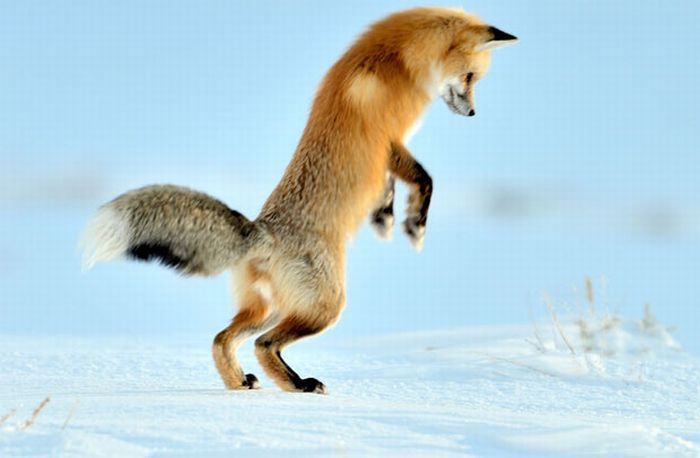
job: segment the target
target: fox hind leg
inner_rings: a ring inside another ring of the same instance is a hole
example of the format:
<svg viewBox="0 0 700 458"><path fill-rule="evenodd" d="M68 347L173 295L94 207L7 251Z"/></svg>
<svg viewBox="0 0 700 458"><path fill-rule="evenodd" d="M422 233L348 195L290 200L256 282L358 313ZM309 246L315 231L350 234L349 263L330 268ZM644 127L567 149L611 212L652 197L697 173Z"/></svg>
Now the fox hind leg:
<svg viewBox="0 0 700 458"><path fill-rule="evenodd" d="M227 389L252 389L259 388L259 382L256 376L244 373L238 361L236 354L237 349L244 340L254 334L274 324L275 316L269 314L269 308L263 297L251 288L243 296L240 309L229 326L217 334L213 342L212 351L213 358L218 371Z"/></svg>
<svg viewBox="0 0 700 458"><path fill-rule="evenodd" d="M281 352L286 346L302 338L316 334L322 331L335 321L337 314L330 316L316 316L312 318L307 318L299 316L289 316L285 318L275 327L258 338L255 343L256 355L261 365L267 374L271 378L283 389L287 391L308 392L313 393L326 394L326 388L324 384L315 378L301 378L285 361L282 357Z"/></svg>

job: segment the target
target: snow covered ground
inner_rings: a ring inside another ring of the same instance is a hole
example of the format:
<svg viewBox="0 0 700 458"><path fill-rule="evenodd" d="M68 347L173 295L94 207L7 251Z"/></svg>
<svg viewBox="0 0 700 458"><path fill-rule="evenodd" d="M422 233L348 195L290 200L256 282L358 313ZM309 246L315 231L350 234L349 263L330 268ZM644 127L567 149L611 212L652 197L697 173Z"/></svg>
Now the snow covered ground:
<svg viewBox="0 0 700 458"><path fill-rule="evenodd" d="M629 321L600 312L587 311L576 317L558 317L532 325L472 327L354 339L329 347L321 336L289 348L288 358L302 374L321 378L331 390L329 396L283 393L263 376L263 390L229 393L222 388L211 362L207 337L141 339L137 337L52 338L0 337L0 417L18 410L0 426L0 456L239 456L278 456L338 455L343 456L521 456L610 454L616 456L700 456L700 361L685 353L651 315ZM248 344L240 351L244 367L262 376ZM21 429L39 403L50 394L50 400L27 430Z"/></svg>
<svg viewBox="0 0 700 458"><path fill-rule="evenodd" d="M338 325L325 334L289 347L286 357L301 375L320 378L330 390L328 397L281 393L260 371L249 343L239 352L245 369L261 377L262 391L229 393L222 388L210 357L210 341L232 315L225 277L185 280L155 265L132 263L104 264L82 274L74 245L90 209L64 211L38 206L35 211L5 209L1 215L13 224L2 225L0 287L0 456L230 456L240 450L251 456L289 455L520 456L611 454L617 456L700 456L700 371L697 309L693 287L699 250L695 233L667 241L650 240L612 229L589 234L568 221L505 225L447 217L438 200L425 251L417 256L399 234L392 244L380 244L364 229L349 249L348 304ZM593 286L566 287L590 272L607 272L612 284L595 279ZM49 400L28 429L23 426L47 395ZM669 330L643 311L647 301L661 323L678 327ZM549 287L551 300L542 301L542 289Z"/></svg>

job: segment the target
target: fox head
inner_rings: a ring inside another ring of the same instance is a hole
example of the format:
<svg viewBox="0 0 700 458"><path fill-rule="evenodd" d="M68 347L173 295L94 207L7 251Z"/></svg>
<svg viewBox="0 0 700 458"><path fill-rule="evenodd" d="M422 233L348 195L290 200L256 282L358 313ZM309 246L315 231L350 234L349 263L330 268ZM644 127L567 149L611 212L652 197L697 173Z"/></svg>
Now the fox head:
<svg viewBox="0 0 700 458"><path fill-rule="evenodd" d="M461 115L472 116L476 114L474 95L474 86L487 72L490 62L490 50L496 48L515 43L519 39L492 26L486 25L473 16L464 15L457 21L451 42L439 65L441 72L438 91L441 97L452 111Z"/></svg>
<svg viewBox="0 0 700 458"><path fill-rule="evenodd" d="M391 85L404 68L417 89L430 99L439 94L453 112L467 116L474 116L476 112L474 100L474 87L477 81L484 76L489 66L491 49L515 43L518 39L514 36L488 24L459 8L418 7L391 14L374 24L347 53L347 67L338 68L339 76L348 73L360 75L359 83L351 91L357 100L370 101L378 85L365 83L375 80L371 76L378 76L390 91L396 91L396 86Z"/></svg>
<svg viewBox="0 0 700 458"><path fill-rule="evenodd" d="M333 103L335 93L359 108L364 117L377 116L372 122L398 131L395 135L401 136L418 118L429 102L439 95L455 113L467 116L475 116L474 86L485 74L489 66L491 49L517 42L516 37L490 25L460 9L433 7L420 7L393 13L370 26L336 63L324 78L314 103L313 114L336 109Z"/></svg>

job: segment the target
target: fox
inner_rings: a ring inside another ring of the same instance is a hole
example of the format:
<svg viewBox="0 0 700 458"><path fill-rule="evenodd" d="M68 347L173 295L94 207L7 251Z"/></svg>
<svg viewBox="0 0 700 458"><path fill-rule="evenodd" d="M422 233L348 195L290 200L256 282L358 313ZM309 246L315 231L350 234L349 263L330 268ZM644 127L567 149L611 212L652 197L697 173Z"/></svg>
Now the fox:
<svg viewBox="0 0 700 458"><path fill-rule="evenodd" d="M419 7L393 13L374 23L354 42L324 76L313 100L309 117L291 161L255 219L251 220L210 195L175 185L152 185L126 192L100 207L88 223L83 238L83 264L86 269L98 262L122 258L144 261L158 261L186 276L213 276L229 270L238 309L229 325L216 335L212 344L212 358L227 390L258 389L261 385L256 375L244 372L237 358L237 348L247 339L255 335L255 354L264 372L284 391L327 394L326 385L314 377L302 378L282 357L282 350L298 340L318 334L336 324L345 306L345 246L366 218L380 237L387 238L393 229L395 181L399 180L409 187L408 207L401 227L415 248L422 249L433 188L432 178L406 147L404 139L432 100L439 96L456 115L475 116L474 86L488 71L491 49L514 43L519 39L458 8Z"/></svg>

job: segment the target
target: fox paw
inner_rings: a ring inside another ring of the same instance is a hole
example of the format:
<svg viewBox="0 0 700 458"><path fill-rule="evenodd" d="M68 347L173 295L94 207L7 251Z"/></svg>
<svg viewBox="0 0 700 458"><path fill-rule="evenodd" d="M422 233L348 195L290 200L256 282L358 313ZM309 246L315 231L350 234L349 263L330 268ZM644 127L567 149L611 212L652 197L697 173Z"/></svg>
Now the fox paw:
<svg viewBox="0 0 700 458"><path fill-rule="evenodd" d="M298 389L303 392L322 394L327 394L326 388L324 384L318 380L314 378L307 378L301 380L300 384L298 385Z"/></svg>
<svg viewBox="0 0 700 458"><path fill-rule="evenodd" d="M392 231L394 224L394 217L392 209L388 208L384 208L376 211L372 214L371 225L381 240L390 240L392 236Z"/></svg>
<svg viewBox="0 0 700 458"><path fill-rule="evenodd" d="M244 388L253 389L257 389L261 388L260 383L258 379L254 374L250 373L245 375L245 379L242 384Z"/></svg>
<svg viewBox="0 0 700 458"><path fill-rule="evenodd" d="M420 252L423 247L426 228L425 220L421 221L421 217L417 215L415 216L410 216L405 219L403 223L403 229L410 241L416 251Z"/></svg>
<svg viewBox="0 0 700 458"><path fill-rule="evenodd" d="M258 389L261 387L258 379L255 375L251 374L246 374L245 378L242 382L224 379L225 386L230 390L241 390Z"/></svg>

